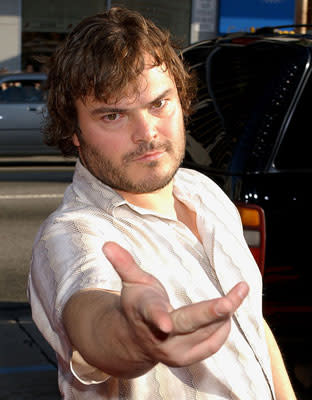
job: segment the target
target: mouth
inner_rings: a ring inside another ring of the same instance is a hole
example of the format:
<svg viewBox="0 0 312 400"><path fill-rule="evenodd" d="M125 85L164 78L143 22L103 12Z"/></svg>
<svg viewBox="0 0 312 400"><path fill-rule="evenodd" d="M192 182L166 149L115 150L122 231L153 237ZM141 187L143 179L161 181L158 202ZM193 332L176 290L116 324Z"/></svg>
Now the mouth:
<svg viewBox="0 0 312 400"><path fill-rule="evenodd" d="M154 151L152 152L147 152L142 155L141 155L133 160L134 161L154 161L159 159L163 156L165 152L163 151Z"/></svg>

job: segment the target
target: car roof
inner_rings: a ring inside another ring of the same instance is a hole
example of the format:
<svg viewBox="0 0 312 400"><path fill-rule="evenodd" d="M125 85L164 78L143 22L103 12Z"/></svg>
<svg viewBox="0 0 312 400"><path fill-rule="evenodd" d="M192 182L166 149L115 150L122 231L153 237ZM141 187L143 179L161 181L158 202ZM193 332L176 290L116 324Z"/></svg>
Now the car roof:
<svg viewBox="0 0 312 400"><path fill-rule="evenodd" d="M44 73L37 72L33 73L29 73L17 72L15 73L1 73L0 76L0 83L3 82L5 82L11 80L17 80L15 81L22 80L45 80L47 77L48 76Z"/></svg>

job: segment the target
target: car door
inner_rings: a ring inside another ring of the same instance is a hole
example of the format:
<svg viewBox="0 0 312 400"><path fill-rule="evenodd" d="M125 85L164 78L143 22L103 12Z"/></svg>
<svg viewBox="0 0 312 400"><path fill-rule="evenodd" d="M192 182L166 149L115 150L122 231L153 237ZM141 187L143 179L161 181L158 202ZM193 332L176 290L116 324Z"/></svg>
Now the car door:
<svg viewBox="0 0 312 400"><path fill-rule="evenodd" d="M272 209L273 230L278 233L279 239L275 244L274 249L270 249L272 259L275 265L285 265L286 259L293 270L301 279L302 285L298 291L298 298L305 294L309 300L310 305L312 302L310 293L307 283L312 279L311 244L310 229L312 225L311 200L312 160L311 154L312 138L310 125L311 121L311 114L310 110L312 98L312 75L311 73L289 120L287 121L286 128L275 150L270 172L271 180L276 188L275 195L276 201L271 200L277 206Z"/></svg>
<svg viewBox="0 0 312 400"><path fill-rule="evenodd" d="M44 145L42 135L40 131L43 121L43 112L45 104L40 80L32 80L24 79L16 80L16 78L8 79L4 82L2 82L0 96L0 155L25 155L40 154L49 151L47 146Z"/></svg>

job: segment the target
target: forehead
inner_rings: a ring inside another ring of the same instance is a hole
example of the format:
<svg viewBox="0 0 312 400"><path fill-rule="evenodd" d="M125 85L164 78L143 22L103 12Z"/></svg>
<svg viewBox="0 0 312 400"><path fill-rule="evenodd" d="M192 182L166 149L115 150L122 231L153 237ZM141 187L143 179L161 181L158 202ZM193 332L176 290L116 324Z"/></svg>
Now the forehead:
<svg viewBox="0 0 312 400"><path fill-rule="evenodd" d="M104 104L118 108L128 108L138 103L142 103L143 104L151 102L161 96L161 94L170 90L173 93L177 93L176 86L174 80L170 75L167 69L164 65L158 66L154 66L147 63L145 68L135 81L124 87L122 91L113 95L108 99L104 101L97 100L94 96L90 95L85 99L84 104L92 106L99 103Z"/></svg>

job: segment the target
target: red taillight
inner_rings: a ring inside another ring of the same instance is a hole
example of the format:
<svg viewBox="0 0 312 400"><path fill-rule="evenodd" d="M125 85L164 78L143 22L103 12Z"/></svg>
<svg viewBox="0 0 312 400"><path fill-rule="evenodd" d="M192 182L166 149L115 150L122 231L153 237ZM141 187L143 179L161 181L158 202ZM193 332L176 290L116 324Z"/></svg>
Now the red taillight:
<svg viewBox="0 0 312 400"><path fill-rule="evenodd" d="M264 210L260 207L256 205L246 204L240 204L236 204L236 205L240 214L243 226L245 239L259 267L262 276L264 271L265 253L265 244L266 240L265 225L265 219Z"/></svg>

